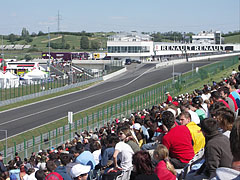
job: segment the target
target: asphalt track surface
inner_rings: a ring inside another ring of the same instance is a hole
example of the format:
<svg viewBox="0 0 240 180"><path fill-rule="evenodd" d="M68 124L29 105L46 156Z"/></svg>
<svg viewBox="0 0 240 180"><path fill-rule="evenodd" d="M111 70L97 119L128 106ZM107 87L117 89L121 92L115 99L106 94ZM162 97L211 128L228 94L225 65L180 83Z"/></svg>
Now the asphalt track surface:
<svg viewBox="0 0 240 180"><path fill-rule="evenodd" d="M0 130L7 130L8 134L8 138L15 135L26 131L67 116L68 111L72 111L74 113L82 111L89 108L113 99L157 83L172 77L173 66L162 68L154 69L155 64L133 64L127 67L127 71L119 76L104 82L98 84L85 90L83 90L48 100L5 111L0 112ZM212 59L209 61L203 61L191 62L180 64L174 66L174 72L179 72L183 73L192 70L192 62L194 65L194 67L200 67L204 65L218 61L222 60L224 59ZM0 139L4 139L4 135L0 135Z"/></svg>

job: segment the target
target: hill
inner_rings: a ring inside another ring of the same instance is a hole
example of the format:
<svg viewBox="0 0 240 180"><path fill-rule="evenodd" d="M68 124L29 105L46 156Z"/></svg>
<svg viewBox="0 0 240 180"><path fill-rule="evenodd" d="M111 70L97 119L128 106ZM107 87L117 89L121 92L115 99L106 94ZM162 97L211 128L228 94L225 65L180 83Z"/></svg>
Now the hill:
<svg viewBox="0 0 240 180"><path fill-rule="evenodd" d="M240 44L240 34L236 34L238 35L235 35L224 37L224 43L235 43L233 44L238 43Z"/></svg>

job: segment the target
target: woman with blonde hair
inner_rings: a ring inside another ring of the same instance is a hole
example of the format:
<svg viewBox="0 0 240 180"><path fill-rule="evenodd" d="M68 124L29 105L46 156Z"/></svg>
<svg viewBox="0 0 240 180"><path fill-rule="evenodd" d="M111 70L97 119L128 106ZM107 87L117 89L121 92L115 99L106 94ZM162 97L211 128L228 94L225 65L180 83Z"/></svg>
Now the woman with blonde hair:
<svg viewBox="0 0 240 180"><path fill-rule="evenodd" d="M159 161L154 171L157 175L160 180L176 180L176 176L177 174L175 170L173 165L170 163L169 158L169 152L167 148L164 145L160 144L159 144L154 151L153 155L154 159L155 159Z"/></svg>

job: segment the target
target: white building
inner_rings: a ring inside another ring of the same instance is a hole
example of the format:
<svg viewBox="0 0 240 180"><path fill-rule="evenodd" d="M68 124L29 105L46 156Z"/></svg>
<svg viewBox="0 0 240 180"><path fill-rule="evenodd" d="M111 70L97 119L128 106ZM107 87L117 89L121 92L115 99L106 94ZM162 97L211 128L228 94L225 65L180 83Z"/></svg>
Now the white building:
<svg viewBox="0 0 240 180"><path fill-rule="evenodd" d="M222 42L221 31L209 32L203 31L197 34L198 35L193 35L192 38L192 43L195 44L222 44Z"/></svg>
<svg viewBox="0 0 240 180"><path fill-rule="evenodd" d="M133 32L135 33L122 33L109 37L107 44L108 54L108 56L111 56L113 60L114 59L127 59L125 58L135 59L146 60L150 58L154 55L153 48L153 43L152 39L153 38L148 35L140 34Z"/></svg>
<svg viewBox="0 0 240 180"><path fill-rule="evenodd" d="M159 60L185 57L186 55L189 57L198 55L217 54L221 53L238 52L240 51L240 44L221 44L221 32L219 31L214 33L203 33L193 37L193 43L186 44L182 43L153 42L151 37L148 35L139 34L135 33L124 33L118 34L114 36L109 37L107 44L108 52L107 56L110 56L112 60L121 59L128 59L126 58L135 59L140 59L141 61L150 60Z"/></svg>

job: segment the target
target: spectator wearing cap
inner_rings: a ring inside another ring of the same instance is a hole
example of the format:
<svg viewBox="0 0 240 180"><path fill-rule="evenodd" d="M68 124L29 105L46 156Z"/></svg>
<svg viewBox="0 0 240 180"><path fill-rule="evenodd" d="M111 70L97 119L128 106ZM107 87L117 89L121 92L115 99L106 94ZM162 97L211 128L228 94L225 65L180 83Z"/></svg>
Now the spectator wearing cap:
<svg viewBox="0 0 240 180"><path fill-rule="evenodd" d="M171 157L170 161L176 169L179 169L184 167L194 156L194 152L192 144L192 138L189 129L185 126L176 126L175 122L175 118L171 111L164 111L162 115L162 121L163 127L167 133L162 139L162 144L166 146L169 151L170 159Z"/></svg>
<svg viewBox="0 0 240 180"><path fill-rule="evenodd" d="M193 142L193 147L195 155L196 154L202 149L204 148L205 144L205 138L202 133L201 130L201 128L195 123L191 121L191 116L189 112L183 111L179 116L179 118L181 125L185 125L189 130L191 134Z"/></svg>
<svg viewBox="0 0 240 180"><path fill-rule="evenodd" d="M79 163L83 165L90 165L92 170L93 169L94 169L96 164L94 158L94 157L90 151L85 150L84 146L83 144L78 142L76 146L75 147L75 154L73 155L77 156L75 160L76 163Z"/></svg>
<svg viewBox="0 0 240 180"><path fill-rule="evenodd" d="M147 143L146 142L146 140L143 134L142 129L140 123L135 123L133 126L133 130L135 134L138 141L139 147L141 148L143 144Z"/></svg>
<svg viewBox="0 0 240 180"><path fill-rule="evenodd" d="M171 104L172 102L172 98L169 92L166 92L165 94L167 97L166 104Z"/></svg>
<svg viewBox="0 0 240 180"><path fill-rule="evenodd" d="M205 119L201 121L201 125L202 131L206 139L206 144L204 153L205 161L198 171L194 173L187 175L186 179L210 179L216 176L216 169L220 167L226 167L230 168L231 167L232 159L232 155L230 147L230 143L228 138L218 131L219 125L218 127L218 123L216 119L208 118L210 119Z"/></svg>
<svg viewBox="0 0 240 180"><path fill-rule="evenodd" d="M71 178L67 173L66 169L66 165L71 162L71 159L69 155L64 153L61 153L60 156L61 163L55 170L55 172L59 173L63 178L65 180L71 180Z"/></svg>
<svg viewBox="0 0 240 180"><path fill-rule="evenodd" d="M192 100L192 106L190 106L191 110L197 113L200 120L200 121L206 118L205 112L202 106L201 105L200 97L194 97Z"/></svg>
<svg viewBox="0 0 240 180"><path fill-rule="evenodd" d="M74 180L87 180L88 176L89 171L90 173L91 166L88 166L80 164L77 164L73 166L70 172L71 175Z"/></svg>

